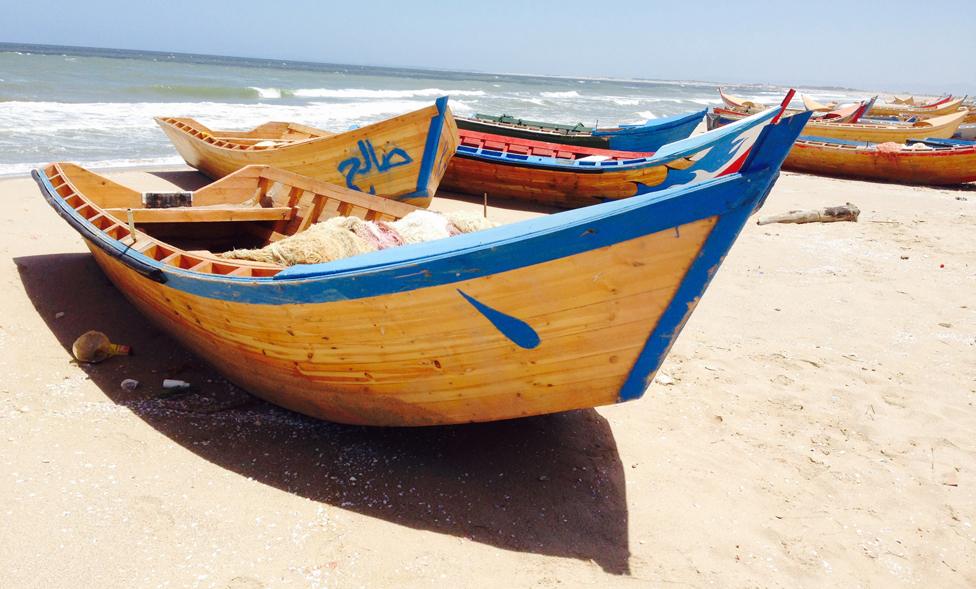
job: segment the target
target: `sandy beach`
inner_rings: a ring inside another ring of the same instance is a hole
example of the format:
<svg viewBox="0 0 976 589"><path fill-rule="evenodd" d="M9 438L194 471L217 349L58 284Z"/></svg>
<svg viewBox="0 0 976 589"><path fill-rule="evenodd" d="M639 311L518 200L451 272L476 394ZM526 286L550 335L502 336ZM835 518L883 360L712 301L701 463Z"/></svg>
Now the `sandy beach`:
<svg viewBox="0 0 976 589"><path fill-rule="evenodd" d="M322 423L263 403L230 384L137 313L98 270L80 239L46 204L30 178L0 179L5 208L0 233L0 514L0 587L475 587L554 586L645 587L974 587L976 579L976 185L948 191L783 174L760 215L854 202L862 211L859 223L747 226L672 352L644 399L612 407L482 425L420 429L375 429ZM135 355L92 366L73 364L69 350L75 336L94 328L135 349ZM141 189L201 186L203 178L183 167L167 171L115 171L109 176ZM163 377L193 382L191 394L163 396ZM535 213L492 208L491 217L512 221ZM482 206L437 199L433 209ZM142 382L132 393L118 386L127 377Z"/></svg>

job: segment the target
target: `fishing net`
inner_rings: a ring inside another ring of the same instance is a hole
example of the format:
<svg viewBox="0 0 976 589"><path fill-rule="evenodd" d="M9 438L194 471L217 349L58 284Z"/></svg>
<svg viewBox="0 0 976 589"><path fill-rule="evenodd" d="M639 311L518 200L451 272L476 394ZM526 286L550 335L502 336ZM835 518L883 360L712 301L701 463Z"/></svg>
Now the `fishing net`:
<svg viewBox="0 0 976 589"><path fill-rule="evenodd" d="M378 222L366 221L357 217L336 217L311 225L307 230L256 249L236 249L221 254L224 258L251 261L288 266L303 264L323 263L401 245L431 241L490 228L498 224L474 214L461 212L442 214L429 211L415 211L398 220L391 222Z"/></svg>

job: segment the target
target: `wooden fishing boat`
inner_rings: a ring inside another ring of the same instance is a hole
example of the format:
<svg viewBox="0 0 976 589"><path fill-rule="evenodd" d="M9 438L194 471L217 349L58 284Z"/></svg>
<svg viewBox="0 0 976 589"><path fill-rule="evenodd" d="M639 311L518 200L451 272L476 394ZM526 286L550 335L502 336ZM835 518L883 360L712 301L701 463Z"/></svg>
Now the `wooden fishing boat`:
<svg viewBox="0 0 976 589"><path fill-rule="evenodd" d="M212 178L221 178L248 165L270 165L358 190L392 198L419 206L427 206L437 187L457 144L456 127L445 96L432 106L343 133L334 133L294 123L271 122L249 131L215 131L190 118L162 117L155 119L186 162Z"/></svg>
<svg viewBox="0 0 976 589"><path fill-rule="evenodd" d="M770 109L765 112L742 119L736 125L669 144L654 153L614 151L546 143L461 130L459 134L461 143L442 181L442 189L449 192L524 200L562 208L575 208L704 180L734 172L739 168L761 132L782 110Z"/></svg>
<svg viewBox="0 0 976 589"><path fill-rule="evenodd" d="M837 109L839 105L835 102L829 104L821 103L807 95L803 94L801 98L805 108L815 112L828 112Z"/></svg>
<svg viewBox="0 0 976 589"><path fill-rule="evenodd" d="M910 139L949 138L954 135L968 114L965 109L952 114L916 121L912 123L884 122L870 123L861 122L855 123L843 123L829 120L811 119L804 131L804 135L856 141L904 143ZM740 120L747 115L741 112L728 109L715 108L708 122L709 128L716 128L733 121Z"/></svg>
<svg viewBox="0 0 976 589"><path fill-rule="evenodd" d="M923 108L929 108L938 106L947 103L954 98L951 94L933 100L929 102L919 104L916 98L911 95L895 95L889 103L897 105L904 105Z"/></svg>
<svg viewBox="0 0 976 589"><path fill-rule="evenodd" d="M588 127L581 124L568 125L526 120L506 115L497 116L476 114L471 118L455 117L458 129L552 143L614 150L644 152L655 151L668 143L687 138L704 119L706 110L650 120L642 124L624 124L616 127L598 128Z"/></svg>
<svg viewBox="0 0 976 589"><path fill-rule="evenodd" d="M787 170L823 175L916 185L953 185L976 181L976 145L943 145L938 142L920 149L913 145L867 143L806 136L800 136L782 167Z"/></svg>
<svg viewBox="0 0 976 589"><path fill-rule="evenodd" d="M882 104L876 103L868 114L875 116L900 116L907 117L914 116L922 118L930 118L953 113L959 110L963 102L964 98L946 100L944 101L939 101L935 104L923 106L913 106L902 104Z"/></svg>
<svg viewBox="0 0 976 589"><path fill-rule="evenodd" d="M752 101L725 93L723 88L719 88L720 97L728 108L735 109L752 114L769 108L769 106L758 102Z"/></svg>
<svg viewBox="0 0 976 589"><path fill-rule="evenodd" d="M488 421L603 405L640 398L745 222L769 192L783 159L805 120L794 116L765 126L739 171L709 181L431 242L397 247L322 264L266 268L220 261L218 253L240 239L256 239L255 223L266 234L299 231L306 220L334 210L374 217L403 214L403 205L269 168L249 168L176 201L188 205L174 209L147 208L140 193L72 165L54 164L33 173L44 196L68 224L80 233L100 267L126 297L162 328L244 388L272 402L315 417L354 424L412 426ZM135 227L126 220L131 209Z"/></svg>

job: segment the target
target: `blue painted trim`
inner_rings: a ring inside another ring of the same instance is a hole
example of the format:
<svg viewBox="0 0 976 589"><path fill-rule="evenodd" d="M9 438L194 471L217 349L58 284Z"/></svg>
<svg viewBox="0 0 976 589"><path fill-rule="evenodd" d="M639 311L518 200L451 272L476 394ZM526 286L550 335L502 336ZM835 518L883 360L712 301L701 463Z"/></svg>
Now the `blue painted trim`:
<svg viewBox="0 0 976 589"><path fill-rule="evenodd" d="M431 120L428 131L420 168L418 174L416 191L411 194L398 196L396 200L403 200L411 198L433 196L428 189L430 179L437 155L437 151L444 125L445 115L447 108L448 96L436 98L435 102L438 112Z"/></svg>
<svg viewBox="0 0 976 589"><path fill-rule="evenodd" d="M134 271L160 283L165 283L167 279L164 273L157 266L156 261L146 256L117 240L110 237L71 207L57 191L46 175L42 171L35 169L30 173L41 190L43 196L61 217L85 239L112 257L120 260Z"/></svg>
<svg viewBox="0 0 976 589"><path fill-rule="evenodd" d="M749 190L758 197L720 216L695 260L686 273L677 291L652 332L619 393L618 401L623 402L641 397L718 269L721 263L751 214L761 206L776 180L781 165L797 137L810 118L811 111L780 119L778 124L769 126L764 129L743 168L744 177L754 183Z"/></svg>
<svg viewBox="0 0 976 589"><path fill-rule="evenodd" d="M976 145L976 141L959 139L947 139L929 138L927 139L910 139L906 142L910 145L921 143L933 147L966 147Z"/></svg>
<svg viewBox="0 0 976 589"><path fill-rule="evenodd" d="M873 143L865 141L846 140L826 137L807 135L801 135L798 139L802 141L808 141L832 144L853 146L860 147L865 147L874 145Z"/></svg>
<svg viewBox="0 0 976 589"><path fill-rule="evenodd" d="M692 189L681 187L528 220L483 231L430 242L402 246L323 264L293 266L268 279L238 278L195 273L168 266L164 267L170 286L198 296L254 304L304 304L366 298L459 282L575 255L724 212L743 198L742 177L732 175L697 185Z"/></svg>
<svg viewBox="0 0 976 589"><path fill-rule="evenodd" d="M622 402L636 399L642 396L698 302L751 212L752 208L747 206L721 217L712 230L697 258L687 272L671 302L659 320L619 393L618 400Z"/></svg>
<svg viewBox="0 0 976 589"><path fill-rule="evenodd" d="M493 326L515 344L525 349L534 349L540 344L540 338L535 330L525 322L513 316L503 313L484 304L459 289L458 293L483 315L488 319Z"/></svg>

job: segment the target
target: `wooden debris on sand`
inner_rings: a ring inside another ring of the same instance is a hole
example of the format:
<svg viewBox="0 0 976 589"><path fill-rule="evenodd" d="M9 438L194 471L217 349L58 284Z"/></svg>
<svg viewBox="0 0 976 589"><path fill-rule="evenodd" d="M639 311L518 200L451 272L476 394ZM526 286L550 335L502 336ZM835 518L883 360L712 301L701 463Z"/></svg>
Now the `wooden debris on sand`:
<svg viewBox="0 0 976 589"><path fill-rule="evenodd" d="M860 211L857 206L849 202L845 206L828 207L819 209L797 210L792 210L784 214L768 216L758 220L756 224L761 225L776 223L806 223L819 222L824 223L846 221L857 222Z"/></svg>

